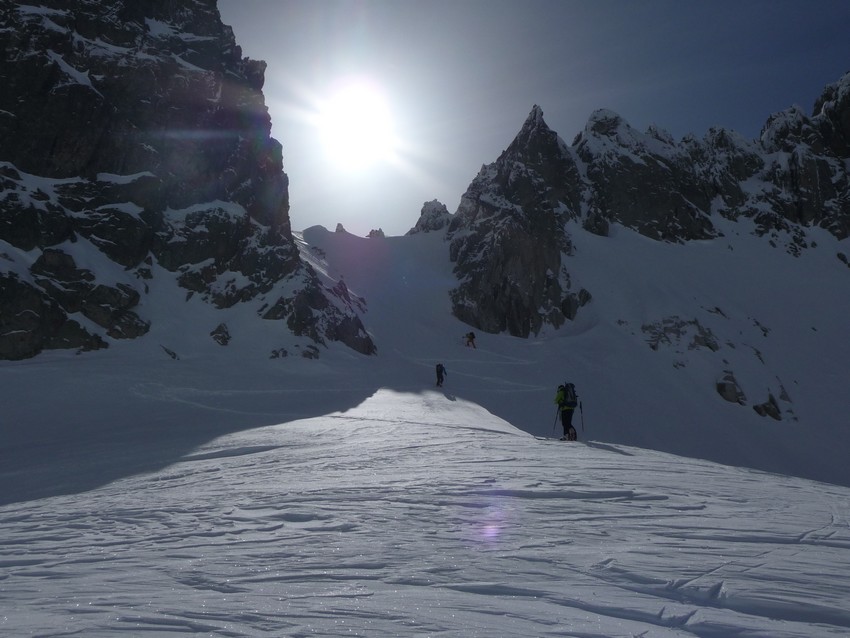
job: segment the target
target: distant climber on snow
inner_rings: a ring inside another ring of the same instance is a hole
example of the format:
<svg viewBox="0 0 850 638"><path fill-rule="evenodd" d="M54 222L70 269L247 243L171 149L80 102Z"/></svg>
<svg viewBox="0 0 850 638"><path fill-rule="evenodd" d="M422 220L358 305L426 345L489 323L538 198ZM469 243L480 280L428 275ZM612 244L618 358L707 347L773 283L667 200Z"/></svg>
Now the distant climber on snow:
<svg viewBox="0 0 850 638"><path fill-rule="evenodd" d="M564 436L560 440L566 440L573 441L577 440L577 433L575 429L572 425L572 419L574 411L578 404L578 398L576 393L574 384L570 383L565 383L558 386L555 398L555 403L557 404L564 432Z"/></svg>
<svg viewBox="0 0 850 638"><path fill-rule="evenodd" d="M475 341L475 336L474 332L471 331L465 335L466 342L466 346L469 347L476 348Z"/></svg>
<svg viewBox="0 0 850 638"><path fill-rule="evenodd" d="M436 387L442 387L444 380L444 376L447 376L447 371L442 363L438 363L436 366Z"/></svg>

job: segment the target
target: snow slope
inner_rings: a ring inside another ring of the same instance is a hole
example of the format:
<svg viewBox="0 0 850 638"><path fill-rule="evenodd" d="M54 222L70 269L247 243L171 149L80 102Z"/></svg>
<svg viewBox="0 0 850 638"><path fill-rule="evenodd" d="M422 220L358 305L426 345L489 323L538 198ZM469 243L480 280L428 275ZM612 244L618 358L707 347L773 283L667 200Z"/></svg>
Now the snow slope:
<svg viewBox="0 0 850 638"><path fill-rule="evenodd" d="M344 277L350 290L366 298L369 310L363 319L379 348L377 364L386 371L383 382L402 390L420 386L440 359L446 366L454 390L529 433L546 434L553 430L555 386L564 379L577 383L588 434L598 440L634 445L715 461L850 485L850 471L845 458L850 441L845 419L850 407L844 388L850 375L850 342L845 338L846 317L850 315L850 272L834 255L845 245L824 231L808 230L817 246L795 257L749 233L748 222L716 221L725 236L713 241L672 244L653 241L617 226L610 237L598 237L573 225L568 229L576 252L564 261L576 286L591 290L593 302L580 310L575 321L528 340L502 335L479 334L474 357L462 347L461 336L470 328L451 317L447 292L456 285L446 245L436 233L368 240L315 227L304 231L304 241L321 250L330 277ZM673 317L685 323L680 342L663 343L653 351L645 327ZM726 402L714 387L731 369L747 394L747 405ZM757 415L752 406L767 400L772 393L784 412L782 422ZM694 320L713 334L718 350L693 348Z"/></svg>
<svg viewBox="0 0 850 638"><path fill-rule="evenodd" d="M826 256L834 244L789 262L780 251L746 252L747 236L687 248L655 243L620 229L609 240L577 233L572 267L584 286L594 289L594 303L568 328L530 340L481 333L474 351L460 337L469 328L451 317L446 292L454 283L446 245L437 234L365 239L312 227L298 239L314 266L369 301L363 318L380 350L370 358L338 345L320 350L319 360L296 356L301 341L272 321L258 329L235 309L215 311L162 284L150 290L154 330L144 338L85 355L58 352L0 365L4 409L0 465L0 632L10 636L111 635L309 636L702 636L789 637L846 636L850 631L850 488L787 475L825 476L847 485L841 384L846 380L846 343L817 344L840 333L839 310L850 295L827 296L802 275L820 269L823 283L844 286ZM744 361L732 347L709 354L648 349L640 323L681 305L687 291L695 313L717 295L725 307L700 317L718 333L750 330L766 359L784 347L797 422L772 422L699 388L715 374L711 356ZM774 268L811 312L811 343L785 343L784 334L800 334L769 278L764 288L763 332L746 311L746 290L731 291L727 276L750 263ZM576 382L583 401L578 445L534 438L554 435L554 386L566 376ZM677 288L676 264L703 251L728 251L727 273L695 257L686 272L689 289ZM198 336L226 320L233 338L226 348ZM667 397L651 411L634 410L641 392ZM445 388L434 389L434 365L441 360L449 370ZM818 364L822 390L798 372ZM627 266L650 258L654 280ZM671 360L684 362L683 374L670 382ZM662 444L691 457L647 449ZM287 348L291 356L268 358L273 348Z"/></svg>
<svg viewBox="0 0 850 638"><path fill-rule="evenodd" d="M680 636L793 637L846 636L849 630L850 490L621 446L536 439L450 392L381 390L351 409L225 435L177 454L160 468L133 473L98 487L0 507L1 629L8 636L116 635L299 636ZM270 403L256 393L202 392L176 388L155 398L167 404L176 430L206 427L191 418L202 404L213 418L245 419L233 408ZM275 396L281 405L312 403L316 397L300 393L296 400L281 388ZM117 444L97 451L109 455L122 447ZM125 459L142 461L130 450L122 449Z"/></svg>

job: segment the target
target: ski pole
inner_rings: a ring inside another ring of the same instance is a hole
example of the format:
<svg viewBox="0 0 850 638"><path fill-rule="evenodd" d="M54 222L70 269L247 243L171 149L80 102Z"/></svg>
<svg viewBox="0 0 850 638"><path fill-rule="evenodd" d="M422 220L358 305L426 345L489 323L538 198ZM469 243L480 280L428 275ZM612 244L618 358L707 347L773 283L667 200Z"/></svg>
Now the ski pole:
<svg viewBox="0 0 850 638"><path fill-rule="evenodd" d="M554 419L553 426L553 430L555 430L557 423L558 418L559 408L560 407L556 406L555 421Z"/></svg>
<svg viewBox="0 0 850 638"><path fill-rule="evenodd" d="M580 410L581 420L582 428L583 433L585 428L584 429L583 409L582 402L580 402L579 404Z"/></svg>

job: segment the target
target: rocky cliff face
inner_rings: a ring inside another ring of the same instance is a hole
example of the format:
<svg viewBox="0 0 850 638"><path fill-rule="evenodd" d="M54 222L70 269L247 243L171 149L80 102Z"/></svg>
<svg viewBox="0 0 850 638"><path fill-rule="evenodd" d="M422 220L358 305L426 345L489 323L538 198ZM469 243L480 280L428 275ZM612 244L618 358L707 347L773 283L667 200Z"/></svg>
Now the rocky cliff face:
<svg viewBox="0 0 850 638"><path fill-rule="evenodd" d="M596 111L570 147L544 123L542 111L535 105L515 140L494 163L484 166L470 185L446 230L459 284L452 294L454 315L480 330L524 336L537 333L546 323L556 327L576 315L593 294L571 278L567 263L572 250L568 223L573 220L587 230L605 236L616 223L655 240L679 243L718 237L717 219L752 219L751 232L797 256L811 244L805 229L818 225L842 240L850 234L850 73L826 89L809 117L795 108L770 116L758 140L747 140L733 132L713 128L701 141L690 136L678 142L656 126L641 134L611 110Z"/></svg>
<svg viewBox="0 0 850 638"><path fill-rule="evenodd" d="M458 318L484 331L503 332L525 337L539 331L544 322L557 326L575 315L576 308L590 299L587 291L573 291L568 271L562 265L562 256L571 253L571 244L565 229L566 222L577 215L581 206L581 179L575 159L561 139L545 125L541 108L535 106L516 138L494 164L483 167L462 198L458 211L448 227L451 260L455 261L460 284L452 293L454 312Z"/></svg>
<svg viewBox="0 0 850 638"><path fill-rule="evenodd" d="M265 63L243 58L230 28L221 23L215 0L39 0L4 3L0 9L0 84L0 358L22 359L51 348L96 349L117 340L140 337L152 327L143 300L157 278L165 278L220 309L250 302L257 318L283 321L293 333L316 341L339 340L364 353L375 350L350 301L323 283L301 259L289 226L287 177L283 171L281 145L270 137L270 121L262 93Z"/></svg>

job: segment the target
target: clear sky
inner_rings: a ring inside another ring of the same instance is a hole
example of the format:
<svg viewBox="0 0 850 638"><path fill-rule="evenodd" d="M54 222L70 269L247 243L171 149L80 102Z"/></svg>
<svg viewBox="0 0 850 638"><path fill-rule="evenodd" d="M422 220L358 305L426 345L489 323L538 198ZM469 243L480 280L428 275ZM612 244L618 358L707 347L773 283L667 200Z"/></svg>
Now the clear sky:
<svg viewBox="0 0 850 638"><path fill-rule="evenodd" d="M223 22L232 26L245 56L268 62L264 92L272 119L272 134L284 147L284 167L290 178L291 218L294 231L319 224L333 230L339 221L353 234L363 235L378 227L390 236L403 234L416 223L423 202L439 198L452 213L482 164L493 162L517 133L534 104L540 105L550 126L569 144L596 108L612 109L641 131L654 123L679 138L690 133L702 137L711 126L723 126L755 139L769 114L799 104L808 114L823 88L850 70L850 1L846 0L419 0L330 1L326 0L218 0Z"/></svg>

